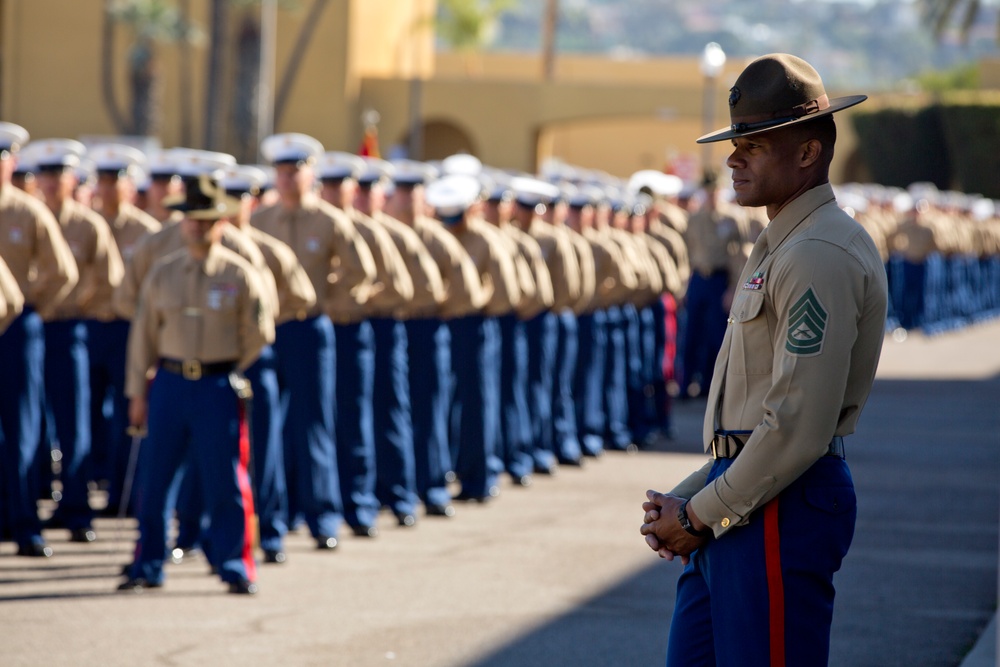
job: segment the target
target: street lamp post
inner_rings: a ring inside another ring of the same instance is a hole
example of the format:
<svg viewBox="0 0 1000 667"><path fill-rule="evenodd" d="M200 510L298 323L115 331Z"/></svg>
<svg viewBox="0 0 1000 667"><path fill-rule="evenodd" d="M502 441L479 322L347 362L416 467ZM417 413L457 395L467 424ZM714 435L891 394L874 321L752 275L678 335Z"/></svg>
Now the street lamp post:
<svg viewBox="0 0 1000 667"><path fill-rule="evenodd" d="M718 43L711 42L706 44L702 52L699 63L700 69L704 79L703 116L703 135L711 132L714 128L715 92L717 79L721 73L726 61L726 54ZM712 143L707 143L703 145L702 160L702 170L709 168L712 164Z"/></svg>

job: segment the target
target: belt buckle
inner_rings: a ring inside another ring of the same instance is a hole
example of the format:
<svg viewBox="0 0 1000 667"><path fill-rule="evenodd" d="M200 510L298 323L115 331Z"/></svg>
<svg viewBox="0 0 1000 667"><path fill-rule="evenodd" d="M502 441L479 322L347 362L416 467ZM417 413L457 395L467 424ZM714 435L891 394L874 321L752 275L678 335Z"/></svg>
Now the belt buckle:
<svg viewBox="0 0 1000 667"><path fill-rule="evenodd" d="M712 438L711 443L712 459L719 459L720 457L718 453L718 440L720 436L716 434Z"/></svg>
<svg viewBox="0 0 1000 667"><path fill-rule="evenodd" d="M199 360L185 360L182 364L182 374L185 379L194 381L202 379L202 366Z"/></svg>

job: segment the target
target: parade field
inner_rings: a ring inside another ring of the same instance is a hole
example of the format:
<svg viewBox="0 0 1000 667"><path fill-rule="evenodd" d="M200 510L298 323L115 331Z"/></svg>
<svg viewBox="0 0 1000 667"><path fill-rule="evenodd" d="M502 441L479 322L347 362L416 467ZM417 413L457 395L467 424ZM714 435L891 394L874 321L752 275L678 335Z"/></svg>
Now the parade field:
<svg viewBox="0 0 1000 667"><path fill-rule="evenodd" d="M458 504L454 519L422 517L416 530L397 529L391 513L380 518L381 535L375 541L344 537L337 552L317 551L307 533L289 534L286 564L261 566L257 597L229 596L201 557L168 567L164 588L136 594L114 592L136 536L133 521L97 520L98 542L70 544L62 530L45 531L57 555L42 562L13 557L13 544L0 545L0 664L151 665L406 665L411 666L662 665L678 565L658 561L637 534L645 489L667 489L700 462L697 441L704 402L695 400L675 405L675 440L632 455L613 451L579 469L565 468L525 489L504 485L500 497L487 504ZM848 439L847 456L857 485L860 509L855 541L838 578L831 666L957 666L995 613L997 584L1000 363L1000 323L995 322L928 338L912 333L904 343L887 338L875 387L856 435Z"/></svg>

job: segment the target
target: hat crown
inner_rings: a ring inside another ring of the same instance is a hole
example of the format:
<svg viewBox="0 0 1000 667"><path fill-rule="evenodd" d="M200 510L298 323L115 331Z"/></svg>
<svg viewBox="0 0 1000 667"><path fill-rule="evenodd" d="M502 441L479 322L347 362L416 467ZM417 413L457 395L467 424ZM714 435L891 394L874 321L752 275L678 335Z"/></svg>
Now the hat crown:
<svg viewBox="0 0 1000 667"><path fill-rule="evenodd" d="M752 123L798 115L798 109L827 97L820 75L811 65L802 59L790 54L770 54L759 58L750 63L740 75L730 91L729 101L732 123Z"/></svg>

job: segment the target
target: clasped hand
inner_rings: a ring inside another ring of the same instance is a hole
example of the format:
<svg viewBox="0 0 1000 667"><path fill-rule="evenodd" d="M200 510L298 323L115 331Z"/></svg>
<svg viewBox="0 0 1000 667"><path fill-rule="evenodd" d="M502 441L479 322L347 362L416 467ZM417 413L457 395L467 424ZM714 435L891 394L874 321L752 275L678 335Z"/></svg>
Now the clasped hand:
<svg viewBox="0 0 1000 667"><path fill-rule="evenodd" d="M697 537L684 530L677 518L678 507L686 500L676 496L649 490L646 495L648 500L642 506L644 513L644 522L640 528L640 533L644 535L647 545L662 558L669 560L679 557L685 566L689 561L691 553L707 542L707 538Z"/></svg>

